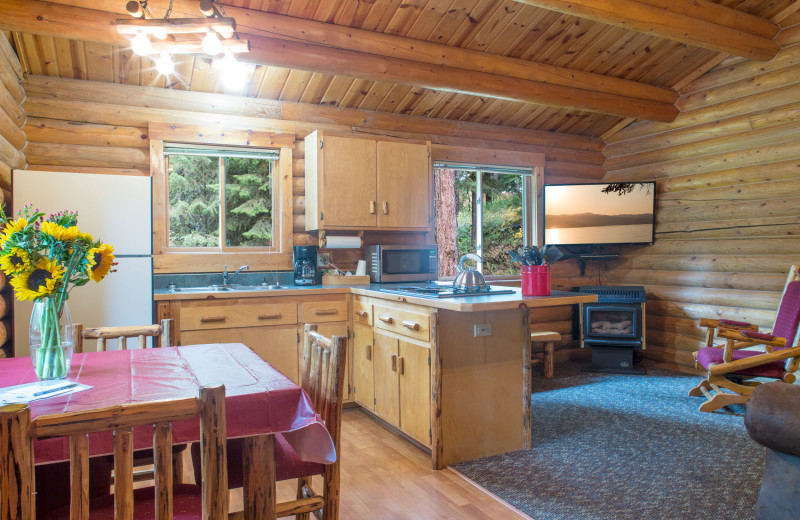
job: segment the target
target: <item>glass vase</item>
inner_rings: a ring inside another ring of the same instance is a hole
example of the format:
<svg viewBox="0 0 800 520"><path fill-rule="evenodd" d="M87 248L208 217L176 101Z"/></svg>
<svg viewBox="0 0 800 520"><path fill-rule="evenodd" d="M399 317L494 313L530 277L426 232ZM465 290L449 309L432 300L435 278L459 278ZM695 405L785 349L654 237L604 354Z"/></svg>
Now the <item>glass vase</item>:
<svg viewBox="0 0 800 520"><path fill-rule="evenodd" d="M37 377L41 380L61 379L67 376L70 366L73 349L73 331L71 315L66 301L63 302L59 313L57 299L46 297L34 303L29 329L29 341L31 357Z"/></svg>

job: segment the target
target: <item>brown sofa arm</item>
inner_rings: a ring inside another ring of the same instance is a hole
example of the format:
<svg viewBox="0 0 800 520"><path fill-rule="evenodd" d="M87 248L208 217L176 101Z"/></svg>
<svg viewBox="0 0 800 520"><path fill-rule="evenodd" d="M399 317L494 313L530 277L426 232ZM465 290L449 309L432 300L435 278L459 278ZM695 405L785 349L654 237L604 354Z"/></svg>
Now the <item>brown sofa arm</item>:
<svg viewBox="0 0 800 520"><path fill-rule="evenodd" d="M747 404L744 421L747 431L753 440L775 451L800 456L800 386L781 382L774 382L760 385L754 390Z"/></svg>

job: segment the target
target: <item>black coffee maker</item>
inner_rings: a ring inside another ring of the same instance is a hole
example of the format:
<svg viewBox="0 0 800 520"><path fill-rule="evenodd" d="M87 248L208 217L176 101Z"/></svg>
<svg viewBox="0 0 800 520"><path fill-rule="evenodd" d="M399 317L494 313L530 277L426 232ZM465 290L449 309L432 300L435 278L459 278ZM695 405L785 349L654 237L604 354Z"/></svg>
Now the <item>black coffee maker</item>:
<svg viewBox="0 0 800 520"><path fill-rule="evenodd" d="M294 262L294 285L317 285L317 256L318 246L293 246Z"/></svg>

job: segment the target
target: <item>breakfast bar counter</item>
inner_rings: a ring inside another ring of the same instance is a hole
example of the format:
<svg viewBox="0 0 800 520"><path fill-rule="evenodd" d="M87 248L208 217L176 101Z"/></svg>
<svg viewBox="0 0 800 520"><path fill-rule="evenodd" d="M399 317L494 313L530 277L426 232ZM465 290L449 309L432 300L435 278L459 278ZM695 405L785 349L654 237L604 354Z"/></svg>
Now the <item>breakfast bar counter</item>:
<svg viewBox="0 0 800 520"><path fill-rule="evenodd" d="M296 377L303 325L315 322L324 335L339 334L349 337L346 397L431 452L432 466L437 469L456 463L531 447L531 354L530 327L531 313L545 307L569 305L596 301L596 295L555 291L549 296L523 296L519 288L497 287L511 293L473 296L442 297L386 292L392 283L351 286L314 286L244 291L236 290L213 292L156 292L159 318L174 318L178 344L229 341L243 342L291 378Z"/></svg>

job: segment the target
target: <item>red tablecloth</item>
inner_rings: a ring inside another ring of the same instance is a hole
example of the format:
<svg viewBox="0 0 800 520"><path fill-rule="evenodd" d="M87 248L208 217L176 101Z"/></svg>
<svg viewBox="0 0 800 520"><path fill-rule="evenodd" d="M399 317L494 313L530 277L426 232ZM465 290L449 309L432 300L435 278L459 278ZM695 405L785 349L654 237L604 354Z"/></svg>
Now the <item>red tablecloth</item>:
<svg viewBox="0 0 800 520"><path fill-rule="evenodd" d="M41 415L85 410L121 404L198 396L201 384L224 383L226 394L226 415L228 439L268 433L283 433L304 460L329 464L337 457L330 436L303 390L243 344L210 344L151 349L74 354L67 379L93 386L90 390L30 402L33 419ZM27 358L0 359L0 387L36 381L31 360ZM67 438L38 440L34 447L36 463L69 460L69 442ZM173 443L199 441L199 419L173 423ZM91 456L113 453L113 441L110 434L93 434L89 441ZM152 446L152 428L137 428L134 432L134 445L136 449Z"/></svg>

